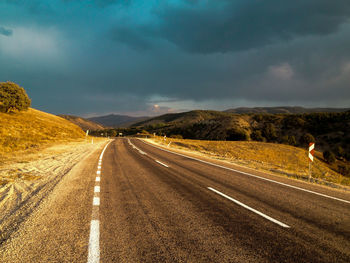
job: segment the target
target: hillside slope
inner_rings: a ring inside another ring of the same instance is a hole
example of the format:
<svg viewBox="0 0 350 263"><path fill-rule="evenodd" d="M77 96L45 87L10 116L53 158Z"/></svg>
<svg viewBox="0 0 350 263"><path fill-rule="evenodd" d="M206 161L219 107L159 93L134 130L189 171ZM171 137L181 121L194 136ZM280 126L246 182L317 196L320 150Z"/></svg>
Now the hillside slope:
<svg viewBox="0 0 350 263"><path fill-rule="evenodd" d="M236 164L262 171L266 171L270 173L306 180L308 179L309 169L307 158L307 151L296 147L280 144L249 141L217 141L191 140L171 138L163 139L165 138L157 136L146 140L169 148L183 150L192 153L216 159L223 160ZM312 176L318 183L330 185L337 184L350 185L350 177L343 176L331 169L328 164L322 161L320 152L316 152L316 157L312 165Z"/></svg>
<svg viewBox="0 0 350 263"><path fill-rule="evenodd" d="M350 136L349 132L350 128L350 112L332 113L287 114L237 114L225 112L196 110L188 112L162 115L142 122L137 123L133 126L141 128L153 133L170 135L181 135L186 139L217 140L227 140L231 141L250 140L273 142L284 143L296 146L305 146L306 140L303 136L308 133L316 139L317 146L326 149L338 146L343 147L345 151L350 153Z"/></svg>
<svg viewBox="0 0 350 263"><path fill-rule="evenodd" d="M89 130L100 130L104 129L104 126L101 125L92 121L81 117L70 115L58 115L58 116L67 120L75 124L84 130L84 131Z"/></svg>
<svg viewBox="0 0 350 263"><path fill-rule="evenodd" d="M31 108L26 111L10 114L0 113L0 156L9 153L21 150L34 149L46 144L57 142L69 141L81 138L84 138L85 134L79 127L69 121L57 116L42 112Z"/></svg>
<svg viewBox="0 0 350 263"><path fill-rule="evenodd" d="M128 127L134 124L135 123L143 121L147 119L149 119L149 117L134 117L125 115L121 115L112 114L108 115L89 118L87 119L89 120L107 127L115 128L122 127Z"/></svg>
<svg viewBox="0 0 350 263"><path fill-rule="evenodd" d="M200 110L174 114L168 114L153 118L135 125L139 130L143 130L160 135L165 135L169 137L179 137L179 135L186 139L212 140L227 141L250 141L248 140L292 145L306 149L309 142L314 141L316 144L316 149L321 152L328 150L332 151L336 155L337 159L332 163L332 169L350 177L350 112L332 113L283 114L236 114L224 112L210 111L198 111Z"/></svg>
<svg viewBox="0 0 350 263"><path fill-rule="evenodd" d="M342 112L349 111L350 109L350 108L307 108L295 106L296 107L281 106L279 107L256 107L252 108L246 107L242 107L231 109L225 110L224 112L234 113L241 114L256 113L277 114L299 114L310 113L331 112Z"/></svg>
<svg viewBox="0 0 350 263"><path fill-rule="evenodd" d="M142 127L148 131L160 134L172 135L177 134L181 135L185 138L192 139L217 140L235 140L230 134L237 130L250 130L250 121L251 117L249 116L235 114L216 111L198 110L186 112L171 114L167 114L134 124L133 127Z"/></svg>

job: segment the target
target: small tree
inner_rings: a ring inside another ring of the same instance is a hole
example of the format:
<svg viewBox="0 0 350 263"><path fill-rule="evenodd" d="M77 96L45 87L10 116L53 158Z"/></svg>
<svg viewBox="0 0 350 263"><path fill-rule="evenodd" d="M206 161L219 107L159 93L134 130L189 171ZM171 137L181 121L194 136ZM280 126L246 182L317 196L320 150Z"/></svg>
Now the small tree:
<svg viewBox="0 0 350 263"><path fill-rule="evenodd" d="M309 143L314 142L315 142L315 139L313 135L309 133L304 134L301 138L301 143L308 145Z"/></svg>
<svg viewBox="0 0 350 263"><path fill-rule="evenodd" d="M113 129L112 130L111 129L109 133L110 137L116 137L117 133L117 131Z"/></svg>
<svg viewBox="0 0 350 263"><path fill-rule="evenodd" d="M265 139L262 135L261 131L260 130L256 130L251 134L251 138L256 141L265 141Z"/></svg>
<svg viewBox="0 0 350 263"><path fill-rule="evenodd" d="M183 136L178 134L174 134L169 136L171 137L169 138L179 139L183 139Z"/></svg>
<svg viewBox="0 0 350 263"><path fill-rule="evenodd" d="M344 157L345 157L345 153L344 149L340 146L339 145L336 149L336 153L337 157L341 158Z"/></svg>
<svg viewBox="0 0 350 263"><path fill-rule="evenodd" d="M291 135L293 136L289 136L288 139L288 144L294 146L296 145L296 141L295 136Z"/></svg>
<svg viewBox="0 0 350 263"><path fill-rule="evenodd" d="M336 159L334 153L328 150L327 150L323 152L323 157L327 163L331 164L335 162Z"/></svg>
<svg viewBox="0 0 350 263"><path fill-rule="evenodd" d="M263 134L265 138L267 138L268 141L273 141L277 139L277 134L275 126L271 123L267 123L263 130Z"/></svg>
<svg viewBox="0 0 350 263"><path fill-rule="evenodd" d="M231 141L248 141L250 138L249 134L244 129L238 128L237 127L235 128L229 129L227 132L226 140Z"/></svg>
<svg viewBox="0 0 350 263"><path fill-rule="evenodd" d="M0 82L0 112L3 112L7 113L13 111L18 111L27 110L29 106L30 108L31 102L31 101L23 88L16 84L12 82Z"/></svg>

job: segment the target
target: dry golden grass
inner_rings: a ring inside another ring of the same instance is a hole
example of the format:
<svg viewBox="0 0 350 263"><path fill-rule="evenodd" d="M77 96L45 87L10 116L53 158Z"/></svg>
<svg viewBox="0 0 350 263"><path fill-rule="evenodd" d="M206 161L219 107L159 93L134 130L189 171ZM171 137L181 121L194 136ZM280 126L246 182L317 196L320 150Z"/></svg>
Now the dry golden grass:
<svg viewBox="0 0 350 263"><path fill-rule="evenodd" d="M158 144L167 145L171 142L171 147L188 151L192 151L216 158L225 160L259 170L271 172L277 174L282 174L296 178L308 178L309 164L307 156L307 151L296 147L281 144L257 142L253 141L214 141L194 140L176 139L168 138L165 142L163 137L156 137L152 139ZM350 185L350 179L339 174L330 169L323 161L316 157L312 165L312 176L322 183L328 184L328 182L337 184ZM322 156L318 152L315 156Z"/></svg>
<svg viewBox="0 0 350 263"><path fill-rule="evenodd" d="M24 154L37 151L44 147L55 144L66 142L74 141L85 138L85 134L79 127L64 119L51 114L45 113L31 108L27 111L10 114L0 113L0 164L12 156L17 155L20 153Z"/></svg>
<svg viewBox="0 0 350 263"><path fill-rule="evenodd" d="M0 161L0 194L1 192L1 186L10 183L20 182L31 183L44 177L49 177L63 168L71 162L75 163L75 158L85 151L90 151L90 150L100 146L108 140L105 138L96 138L89 137L86 139L76 139L76 140L53 143L48 143L37 148L29 150L19 151L7 155ZM91 143L92 139L94 143Z"/></svg>

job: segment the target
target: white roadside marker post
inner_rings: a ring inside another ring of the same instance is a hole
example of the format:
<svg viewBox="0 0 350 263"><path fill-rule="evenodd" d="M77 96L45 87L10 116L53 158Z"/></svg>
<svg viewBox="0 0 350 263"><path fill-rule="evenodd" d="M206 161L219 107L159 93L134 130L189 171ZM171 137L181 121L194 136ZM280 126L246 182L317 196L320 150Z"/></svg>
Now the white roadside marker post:
<svg viewBox="0 0 350 263"><path fill-rule="evenodd" d="M309 142L309 150L308 154L309 164L309 172L308 181L310 181L312 176L311 175L311 163L312 165L314 155L314 151L315 143L311 142L310 144Z"/></svg>

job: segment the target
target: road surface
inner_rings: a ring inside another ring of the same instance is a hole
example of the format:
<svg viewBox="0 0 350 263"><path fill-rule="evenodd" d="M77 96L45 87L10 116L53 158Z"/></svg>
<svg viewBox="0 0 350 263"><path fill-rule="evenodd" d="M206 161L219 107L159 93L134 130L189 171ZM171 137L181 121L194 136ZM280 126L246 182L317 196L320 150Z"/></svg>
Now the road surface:
<svg viewBox="0 0 350 263"><path fill-rule="evenodd" d="M120 138L113 141L102 151L97 152L76 167L72 174L64 179L31 217L22 224L19 231L0 245L0 262L225 262L350 262L350 194L292 180L249 172L242 173L233 169L226 169L215 161L208 163L189 158L163 150L137 139Z"/></svg>

